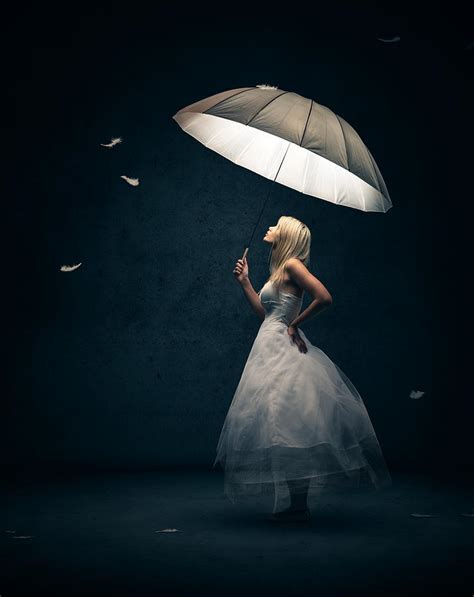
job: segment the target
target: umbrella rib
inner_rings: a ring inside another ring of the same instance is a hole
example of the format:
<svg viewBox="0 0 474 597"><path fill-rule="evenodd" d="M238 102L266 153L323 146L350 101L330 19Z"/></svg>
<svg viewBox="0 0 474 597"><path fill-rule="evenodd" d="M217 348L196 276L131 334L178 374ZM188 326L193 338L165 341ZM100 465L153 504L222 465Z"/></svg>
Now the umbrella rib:
<svg viewBox="0 0 474 597"><path fill-rule="evenodd" d="M341 129L341 132L343 137L344 143L344 147L346 155L347 171L351 172L350 168L349 167L349 160L348 156L347 147L344 131L338 115L334 113ZM359 183L359 189L361 193L362 202L364 207L363 210L366 211L366 204L364 194Z"/></svg>
<svg viewBox="0 0 474 597"><path fill-rule="evenodd" d="M234 94L221 100L206 110L202 112L203 114L208 112L209 110L213 109L217 106L226 101L240 94L251 90L255 88L251 87L246 89L245 89Z"/></svg>
<svg viewBox="0 0 474 597"><path fill-rule="evenodd" d="M301 147L303 142L307 127L311 113L313 105L313 100L311 100L310 108L303 133L300 143L300 147Z"/></svg>
<svg viewBox="0 0 474 597"><path fill-rule="evenodd" d="M341 129L341 132L343 137L344 143L344 147L346 155L347 170L350 171L349 164L349 160L347 150L345 135L343 129L342 125L337 114L334 113Z"/></svg>
<svg viewBox="0 0 474 597"><path fill-rule="evenodd" d="M374 162L374 160L371 154L369 149L367 147L367 152L373 169L375 178L376 178L377 182L379 188L377 189L382 196L387 199L388 198L389 199L381 189L381 188L385 190L388 196L388 190L384 181L382 176L382 185L377 173L376 166Z"/></svg>
<svg viewBox="0 0 474 597"><path fill-rule="evenodd" d="M271 103L283 95L290 92L285 91L284 92L278 95L273 98L266 104L259 109L246 124L247 127L251 121L254 120L257 115Z"/></svg>
<svg viewBox="0 0 474 597"><path fill-rule="evenodd" d="M279 167L276 175L274 179L272 180L275 182L277 178L281 168L285 159L289 148L291 144L291 142L288 142L288 146L287 147L284 155Z"/></svg>

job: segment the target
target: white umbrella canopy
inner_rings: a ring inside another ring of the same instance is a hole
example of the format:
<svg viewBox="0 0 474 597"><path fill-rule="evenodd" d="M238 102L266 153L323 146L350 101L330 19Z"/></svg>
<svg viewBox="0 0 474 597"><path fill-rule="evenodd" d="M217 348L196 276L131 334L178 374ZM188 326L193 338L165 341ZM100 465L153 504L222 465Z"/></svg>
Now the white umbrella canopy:
<svg viewBox="0 0 474 597"><path fill-rule="evenodd" d="M370 212L387 212L392 205L385 183L376 162L356 131L343 119L328 108L296 93L285 91L272 86L260 85L229 90L213 95L179 110L173 117L182 129L209 148L237 164L274 181L305 194L336 204Z"/></svg>

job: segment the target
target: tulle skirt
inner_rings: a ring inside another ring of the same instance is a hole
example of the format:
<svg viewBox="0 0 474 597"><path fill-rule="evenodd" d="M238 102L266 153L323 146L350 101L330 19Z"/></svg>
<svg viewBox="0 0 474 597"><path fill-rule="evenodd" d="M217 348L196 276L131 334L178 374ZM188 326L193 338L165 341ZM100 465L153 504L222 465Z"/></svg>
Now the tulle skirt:
<svg viewBox="0 0 474 597"><path fill-rule="evenodd" d="M244 498L263 498L263 503L276 513L291 504L290 485L293 496L306 493L309 507L318 505L323 492L334 489L369 486L378 489L390 486L392 482L376 435L364 403L357 390L340 368L320 349L312 344L300 328L299 332L309 350L303 354L291 341L285 323L277 320L265 320L259 330L250 352L220 434L213 468L219 463L224 470L224 492L233 504Z"/></svg>

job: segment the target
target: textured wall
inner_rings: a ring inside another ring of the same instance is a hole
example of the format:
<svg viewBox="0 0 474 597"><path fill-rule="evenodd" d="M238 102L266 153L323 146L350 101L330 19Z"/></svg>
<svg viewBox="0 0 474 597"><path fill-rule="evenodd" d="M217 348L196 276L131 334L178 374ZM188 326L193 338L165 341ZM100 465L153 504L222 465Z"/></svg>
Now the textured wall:
<svg viewBox="0 0 474 597"><path fill-rule="evenodd" d="M438 283L438 232L446 224L441 191L438 115L453 120L463 100L462 77L437 48L414 35L398 47L376 41L377 35L361 29L361 36L302 39L295 30L282 40L253 31L244 44L203 34L184 41L183 36L155 43L145 23L143 38L138 27L112 44L99 44L101 22L89 37L76 32L67 48L36 40L29 68L13 80L17 137L31 142L16 144L16 203L11 208L11 244L12 307L7 325L10 336L7 412L3 420L3 462L12 466L51 465L138 468L183 465L211 465L220 429L260 323L231 274L236 259L241 257L271 182L225 160L182 132L171 117L179 108L224 89L267 83L310 97L334 110L355 128L375 156L395 205L387 214L364 213L308 197L275 184L248 254L251 281L258 291L268 275L268 245L260 239L282 214L301 218L312 230L311 269L333 294L333 307L301 325L310 340L326 352L351 378L364 399L389 465L426 467L446 455L437 440L443 419L443 381L436 364L447 364L441 317L443 302ZM116 135L124 142L111 150L98 146ZM83 266L71 273L59 272L60 265L81 262ZM141 179L139 187L131 187L119 177L123 174ZM413 388L427 392L419 401L408 397Z"/></svg>

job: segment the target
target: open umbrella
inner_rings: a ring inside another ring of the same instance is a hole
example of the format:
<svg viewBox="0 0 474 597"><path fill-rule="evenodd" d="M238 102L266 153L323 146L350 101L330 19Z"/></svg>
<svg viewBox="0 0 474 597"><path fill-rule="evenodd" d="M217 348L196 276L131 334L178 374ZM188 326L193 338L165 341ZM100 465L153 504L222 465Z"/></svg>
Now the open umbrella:
<svg viewBox="0 0 474 597"><path fill-rule="evenodd" d="M355 130L343 119L328 108L296 93L285 91L273 86L259 85L229 90L213 95L179 110L173 117L182 129L205 145L233 162L267 178L305 194L341 205L369 212L387 212L392 206L386 186L375 160ZM270 189L248 244L250 245L257 225L269 196ZM242 260L249 249L247 245Z"/></svg>

